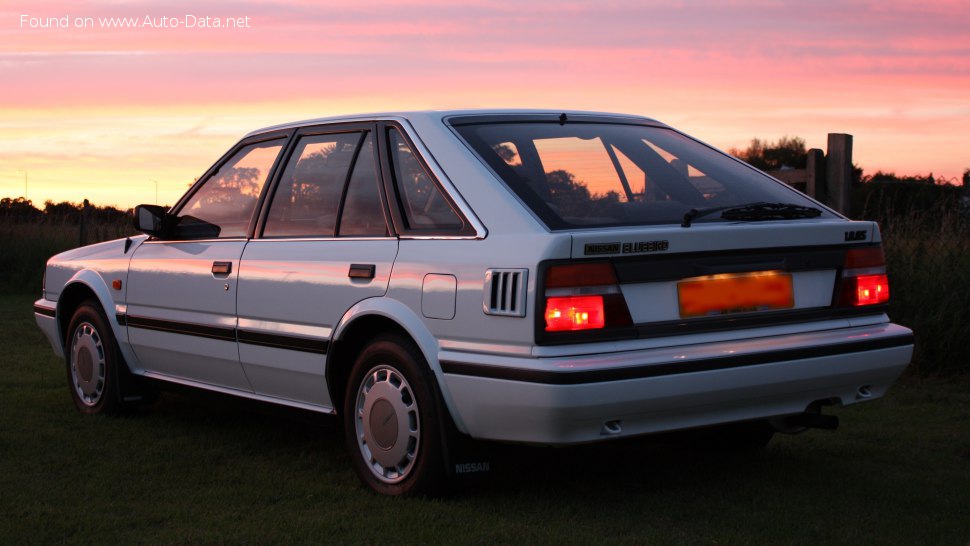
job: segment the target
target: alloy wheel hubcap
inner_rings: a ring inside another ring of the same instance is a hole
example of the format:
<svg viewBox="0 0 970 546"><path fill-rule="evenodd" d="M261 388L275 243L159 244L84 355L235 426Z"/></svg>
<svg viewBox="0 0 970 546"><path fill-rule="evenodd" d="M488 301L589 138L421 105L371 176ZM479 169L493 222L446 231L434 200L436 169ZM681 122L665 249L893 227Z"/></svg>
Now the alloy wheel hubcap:
<svg viewBox="0 0 970 546"><path fill-rule="evenodd" d="M106 370L105 351L99 334L92 324L85 322L77 327L72 338L70 353L70 367L72 383L78 397L83 404L90 407L96 405L102 397L104 390Z"/></svg>
<svg viewBox="0 0 970 546"><path fill-rule="evenodd" d="M375 477L386 483L396 483L407 477L413 467L420 445L420 418L417 404L410 386L399 371L389 365L381 365L370 370L361 382L357 396L355 426L358 446L366 464Z"/></svg>

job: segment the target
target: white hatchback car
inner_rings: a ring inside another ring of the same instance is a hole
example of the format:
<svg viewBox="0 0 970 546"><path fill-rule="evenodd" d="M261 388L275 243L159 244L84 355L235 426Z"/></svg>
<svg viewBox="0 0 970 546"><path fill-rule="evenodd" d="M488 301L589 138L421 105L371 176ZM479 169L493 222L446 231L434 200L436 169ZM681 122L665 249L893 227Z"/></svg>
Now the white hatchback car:
<svg viewBox="0 0 970 546"><path fill-rule="evenodd" d="M580 444L672 430L722 425L738 443L765 444L774 432L837 425L820 407L881 397L911 360L913 332L888 321L889 292L879 230L873 222L854 222L768 176L655 120L635 116L579 112L507 111L451 111L348 116L281 125L250 133L221 158L171 210L141 205L134 221L143 235L59 253L48 262L42 297L34 306L37 323L66 362L71 396L82 413L118 412L141 402L155 379L341 416L359 477L375 491L392 494L432 492L451 476L488 470L488 461L463 458L450 447L467 438L542 445Z"/></svg>

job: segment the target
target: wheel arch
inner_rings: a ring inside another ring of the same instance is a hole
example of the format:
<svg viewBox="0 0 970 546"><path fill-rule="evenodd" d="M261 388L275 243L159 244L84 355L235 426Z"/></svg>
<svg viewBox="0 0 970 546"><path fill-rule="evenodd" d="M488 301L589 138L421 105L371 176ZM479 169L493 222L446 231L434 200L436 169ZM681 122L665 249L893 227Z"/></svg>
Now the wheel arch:
<svg viewBox="0 0 970 546"><path fill-rule="evenodd" d="M128 342L127 329L118 323L115 304L107 285L99 274L91 270L80 270L65 285L58 297L56 311L59 338L63 347L71 318L78 307L86 300L93 300L98 302L104 312L106 320L116 340L124 361L131 370L134 356L131 351Z"/></svg>
<svg viewBox="0 0 970 546"><path fill-rule="evenodd" d="M385 298L371 298L360 302L346 312L333 331L330 348L327 354L326 381L335 412L339 413L343 407L345 386L357 355L371 338L383 333L396 332L411 340L422 354L436 380L438 389L441 394L448 414L459 431L463 432L467 430L454 406L446 386L438 357L438 345L436 339L417 315L403 303Z"/></svg>

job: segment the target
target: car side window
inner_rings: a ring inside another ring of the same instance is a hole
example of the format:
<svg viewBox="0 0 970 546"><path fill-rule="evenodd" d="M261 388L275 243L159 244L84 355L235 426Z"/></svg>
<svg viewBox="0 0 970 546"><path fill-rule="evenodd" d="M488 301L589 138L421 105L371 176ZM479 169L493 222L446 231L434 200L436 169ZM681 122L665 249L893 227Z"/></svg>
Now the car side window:
<svg viewBox="0 0 970 546"><path fill-rule="evenodd" d="M361 132L353 132L301 137L283 173L271 204L263 233L264 237L334 237L343 190L361 137Z"/></svg>
<svg viewBox="0 0 970 546"><path fill-rule="evenodd" d="M365 139L357 158L346 192L342 209L338 234L342 236L387 236L388 232L383 210L379 186L380 182L374 158L374 138L372 132Z"/></svg>
<svg viewBox="0 0 970 546"><path fill-rule="evenodd" d="M416 230L456 231L462 228L463 222L423 166L415 153L398 129L392 127L388 132L389 153L401 207L408 228Z"/></svg>
<svg viewBox="0 0 970 546"><path fill-rule="evenodd" d="M178 237L183 239L202 238L223 238L246 237L256 203L285 141L279 139L245 145L218 169L190 198L180 210L177 228Z"/></svg>

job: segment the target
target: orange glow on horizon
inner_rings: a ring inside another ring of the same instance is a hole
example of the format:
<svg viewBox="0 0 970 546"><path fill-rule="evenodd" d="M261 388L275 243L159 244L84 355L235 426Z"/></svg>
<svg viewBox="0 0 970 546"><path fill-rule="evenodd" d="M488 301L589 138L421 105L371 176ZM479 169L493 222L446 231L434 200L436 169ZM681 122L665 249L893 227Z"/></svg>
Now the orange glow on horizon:
<svg viewBox="0 0 970 546"><path fill-rule="evenodd" d="M970 32L970 10L960 1L852 0L825 5L703 0L687 3L648 2L599 4L507 1L463 5L460 11L444 0L398 1L324 6L301 0L235 5L205 0L191 4L195 16L251 17L250 29L127 28L20 28L21 17L134 18L173 16L189 8L98 0L83 4L42 0L0 6L0 74L5 82L0 101L0 197L21 197L27 172L28 198L40 206L47 199L129 206L157 201L170 204L243 134L263 126L342 113L435 108L520 107L579 109L633 113L656 118L723 149L745 146L751 138L774 140L784 135L801 136L810 147L824 148L829 131L854 134L854 161L870 173L877 170L958 180L970 163L965 134L970 122Z"/></svg>

